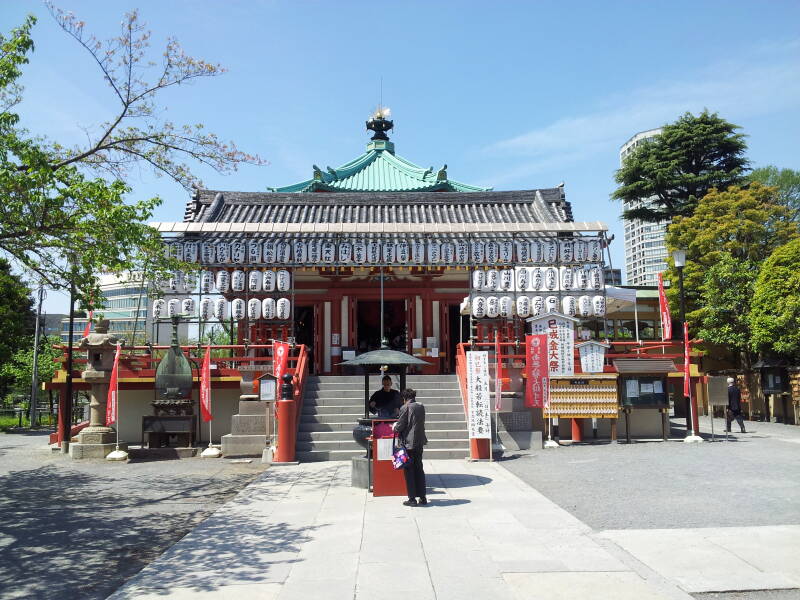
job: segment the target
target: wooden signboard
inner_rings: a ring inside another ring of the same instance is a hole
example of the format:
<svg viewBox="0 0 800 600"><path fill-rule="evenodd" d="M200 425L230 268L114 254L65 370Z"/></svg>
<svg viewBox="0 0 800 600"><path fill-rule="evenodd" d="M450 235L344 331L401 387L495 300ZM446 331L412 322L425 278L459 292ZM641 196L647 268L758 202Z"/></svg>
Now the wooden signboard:
<svg viewBox="0 0 800 600"><path fill-rule="evenodd" d="M589 374L585 376L577 375L570 377L550 377L550 405L547 416L570 418L598 418L617 419L619 407L618 405L617 376L616 372L606 374Z"/></svg>

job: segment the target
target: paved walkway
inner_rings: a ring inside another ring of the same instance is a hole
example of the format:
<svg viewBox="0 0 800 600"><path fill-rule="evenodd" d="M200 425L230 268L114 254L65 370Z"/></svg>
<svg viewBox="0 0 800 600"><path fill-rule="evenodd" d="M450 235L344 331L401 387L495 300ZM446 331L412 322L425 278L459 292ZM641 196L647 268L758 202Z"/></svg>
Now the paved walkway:
<svg viewBox="0 0 800 600"><path fill-rule="evenodd" d="M742 589L755 582L759 589L800 587L800 572L793 559L800 551L800 527L754 528L743 537L733 530L717 530L703 538L703 532L672 530L664 537L658 530L597 533L497 464L444 461L427 461L430 506L405 508L397 497L374 498L363 490L350 487L349 463L314 463L272 468L110 597L114 600L158 598L273 599L371 599L389 597L444 600L465 598L574 600L589 599L639 600L690 599L689 592L714 588L705 583L723 581L726 570L747 567L734 582ZM758 545L774 548L771 555L759 554ZM688 547L693 552L678 559ZM771 557L786 556L775 563Z"/></svg>

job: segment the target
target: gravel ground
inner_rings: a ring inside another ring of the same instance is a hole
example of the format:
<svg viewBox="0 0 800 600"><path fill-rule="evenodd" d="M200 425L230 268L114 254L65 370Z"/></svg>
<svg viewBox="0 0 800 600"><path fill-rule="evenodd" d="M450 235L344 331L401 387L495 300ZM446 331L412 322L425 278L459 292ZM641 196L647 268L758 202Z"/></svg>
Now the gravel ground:
<svg viewBox="0 0 800 600"><path fill-rule="evenodd" d="M746 422L747 434L733 433L728 442L685 444L678 441L593 444L581 444L539 451L503 460L502 465L596 530L746 526L800 524L800 427L772 423ZM679 421L674 419L672 435L679 439L684 436ZM710 430L708 419L704 418L701 428L704 438ZM723 429L724 422L715 420L717 434Z"/></svg>
<svg viewBox="0 0 800 600"><path fill-rule="evenodd" d="M48 448L46 434L38 433L0 434L0 600L15 598L81 600L105 598L255 478L266 467L256 458L250 463L235 463L222 459L187 459L114 463L101 460L75 461Z"/></svg>

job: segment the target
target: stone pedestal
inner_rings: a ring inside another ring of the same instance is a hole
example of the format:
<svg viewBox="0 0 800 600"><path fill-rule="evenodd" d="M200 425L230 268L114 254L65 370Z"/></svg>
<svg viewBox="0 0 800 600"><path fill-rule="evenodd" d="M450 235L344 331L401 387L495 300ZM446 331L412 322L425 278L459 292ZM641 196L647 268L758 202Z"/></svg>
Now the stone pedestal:
<svg viewBox="0 0 800 600"><path fill-rule="evenodd" d="M231 433L223 436L221 440L221 447L223 455L227 457L236 456L262 456L264 450L268 444L268 435L272 430L272 417L274 406L272 402L256 400L257 396L247 395L241 395L238 414L232 416Z"/></svg>

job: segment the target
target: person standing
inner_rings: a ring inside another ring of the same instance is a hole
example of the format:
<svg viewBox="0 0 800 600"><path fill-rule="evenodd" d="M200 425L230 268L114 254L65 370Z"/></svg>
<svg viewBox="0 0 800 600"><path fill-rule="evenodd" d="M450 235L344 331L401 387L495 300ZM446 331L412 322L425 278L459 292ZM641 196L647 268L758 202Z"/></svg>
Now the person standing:
<svg viewBox="0 0 800 600"><path fill-rule="evenodd" d="M422 459L424 445L428 442L425 432L425 407L416 401L416 391L408 387L401 394L403 403L398 420L393 426L395 431L406 446L409 456L409 463L404 470L408 499L402 503L407 506L425 505L428 503L426 495L426 482Z"/></svg>
<svg viewBox="0 0 800 600"><path fill-rule="evenodd" d="M740 427L741 433L746 433L742 415L741 412L741 392L737 386L734 378L728 376L727 380L728 386L728 405L726 413L726 432L730 432L733 418L735 418Z"/></svg>
<svg viewBox="0 0 800 600"><path fill-rule="evenodd" d="M392 389L392 378L388 375L384 375L382 379L382 388L371 395L369 402L369 412L378 414L378 418L397 418L398 410L402 402L400 394L397 390Z"/></svg>

